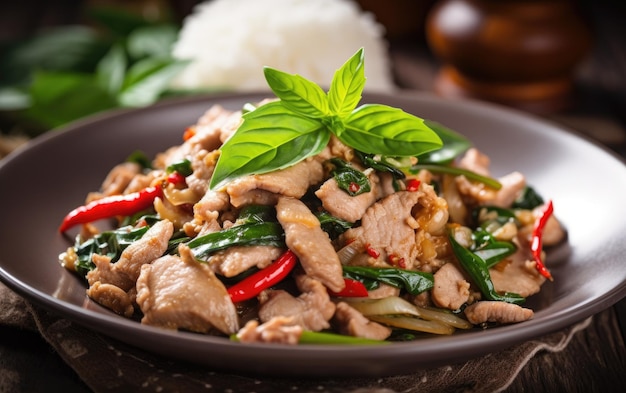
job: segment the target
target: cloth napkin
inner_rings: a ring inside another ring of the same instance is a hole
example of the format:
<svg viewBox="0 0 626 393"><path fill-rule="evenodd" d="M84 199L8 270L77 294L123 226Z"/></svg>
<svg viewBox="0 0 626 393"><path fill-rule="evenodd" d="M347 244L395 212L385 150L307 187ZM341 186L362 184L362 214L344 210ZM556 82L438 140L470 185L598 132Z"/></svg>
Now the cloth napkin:
<svg viewBox="0 0 626 393"><path fill-rule="evenodd" d="M277 392L356 393L431 392L452 391L475 392L498 392L506 389L529 360L541 351L558 352L565 348L574 334L588 326L592 317L566 329L508 349L464 362L431 369L417 370L414 374L385 377L340 379L336 378L299 379L261 378L214 371L201 366L175 361L143 351L92 331L68 320L57 316L24 299L0 283L0 325L39 332L93 392L121 392L138 391L171 392L191 392L196 391L273 393ZM0 385L10 388L14 382L10 377L19 378L19 369L12 372L2 372L3 380Z"/></svg>

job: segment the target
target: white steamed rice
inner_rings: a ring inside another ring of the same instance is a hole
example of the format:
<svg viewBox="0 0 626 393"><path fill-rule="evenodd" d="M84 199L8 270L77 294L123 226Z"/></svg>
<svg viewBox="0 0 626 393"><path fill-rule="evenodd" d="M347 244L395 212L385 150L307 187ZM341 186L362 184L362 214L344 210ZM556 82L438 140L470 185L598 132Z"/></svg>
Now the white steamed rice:
<svg viewBox="0 0 626 393"><path fill-rule="evenodd" d="M174 87L189 89L202 88L243 91L263 90L268 88L263 73L263 67L268 66L290 73L299 74L327 88L336 69L361 47L365 48L365 60L366 90L389 91L393 86L389 64L387 43L384 39L384 28L376 22L371 14L363 12L353 0L213 0L199 4L185 20L178 39L173 48L173 57L194 60L173 82Z"/></svg>

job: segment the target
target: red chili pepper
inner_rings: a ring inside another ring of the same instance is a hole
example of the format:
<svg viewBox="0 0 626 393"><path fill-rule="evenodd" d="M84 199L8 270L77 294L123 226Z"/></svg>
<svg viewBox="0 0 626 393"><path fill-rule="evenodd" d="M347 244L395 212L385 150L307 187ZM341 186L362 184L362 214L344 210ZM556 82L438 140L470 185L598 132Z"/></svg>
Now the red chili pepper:
<svg viewBox="0 0 626 393"><path fill-rule="evenodd" d="M374 248L368 243L365 247L367 254L374 258L378 258L380 256L380 252Z"/></svg>
<svg viewBox="0 0 626 393"><path fill-rule="evenodd" d="M357 193L360 189L361 188L357 183L353 182L351 182L349 186L349 191L353 193Z"/></svg>
<svg viewBox="0 0 626 393"><path fill-rule="evenodd" d="M360 281L348 278L344 278L345 285L344 289L338 292L330 291L329 292L332 296L343 297L368 297L368 292L364 284Z"/></svg>
<svg viewBox="0 0 626 393"><path fill-rule="evenodd" d="M230 287L227 290L233 302L239 302L253 298L266 289L282 281L293 269L296 265L297 261L297 257L291 250L287 250L275 261L267 267L256 272Z"/></svg>
<svg viewBox="0 0 626 393"><path fill-rule="evenodd" d="M532 233L530 246L533 257L536 263L536 267L539 273L551 281L553 280L552 276L544 264L541 257L543 237L543 230L553 212L553 204L550 199L544 208L540 216L536 219Z"/></svg>
<svg viewBox="0 0 626 393"><path fill-rule="evenodd" d="M186 183L186 178L181 173L177 172L172 172L172 173L168 175L167 180L169 183L176 185L185 185Z"/></svg>
<svg viewBox="0 0 626 393"><path fill-rule="evenodd" d="M418 191L420 184L420 180L416 179L412 178L414 179L409 179L406 183L406 187L407 191L409 191L413 192Z"/></svg>
<svg viewBox="0 0 626 393"><path fill-rule="evenodd" d="M68 213L63 220L59 228L59 232L64 232L75 225L88 223L102 219L118 216L127 216L151 207L156 197L162 196L162 191L161 187L151 186L140 191L123 195L114 195L105 197L94 201L86 205L77 208Z"/></svg>
<svg viewBox="0 0 626 393"><path fill-rule="evenodd" d="M191 126L191 127L186 128L183 134L183 141L186 141L192 138L196 134L196 130L195 127Z"/></svg>

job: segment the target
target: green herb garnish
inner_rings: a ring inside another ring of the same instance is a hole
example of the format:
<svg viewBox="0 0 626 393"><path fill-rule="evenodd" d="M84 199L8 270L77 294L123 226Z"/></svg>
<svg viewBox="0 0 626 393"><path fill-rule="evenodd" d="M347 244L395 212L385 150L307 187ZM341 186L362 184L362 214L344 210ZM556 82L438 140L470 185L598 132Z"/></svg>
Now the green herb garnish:
<svg viewBox="0 0 626 393"><path fill-rule="evenodd" d="M268 85L280 100L263 105L244 114L242 125L224 144L210 184L210 189L216 189L241 176L266 173L288 167L321 152L328 143L332 133L346 145L365 153L402 157L419 155L440 148L443 144L441 139L425 121L400 109L378 104L367 104L357 107L365 84L364 67L364 52L362 47L335 73L327 94L315 83L299 75L288 74L266 66L264 72Z"/></svg>

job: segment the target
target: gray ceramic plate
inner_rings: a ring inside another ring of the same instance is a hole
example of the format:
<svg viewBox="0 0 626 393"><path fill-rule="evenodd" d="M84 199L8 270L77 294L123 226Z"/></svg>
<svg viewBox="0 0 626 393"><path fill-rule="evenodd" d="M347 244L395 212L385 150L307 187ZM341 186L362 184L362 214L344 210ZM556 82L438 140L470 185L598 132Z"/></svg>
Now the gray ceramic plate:
<svg viewBox="0 0 626 393"><path fill-rule="evenodd" d="M169 357L199 363L214 369L266 375L297 376L366 376L396 374L468 359L564 328L610 306L626 295L626 221L621 213L626 192L626 168L624 163L603 149L554 125L511 111L484 104L450 101L415 94L367 95L365 101L391 104L422 117L437 121L468 136L476 146L491 157L494 174L499 176L517 169L526 174L529 181L544 197L553 199L556 213L568 229L570 246L555 250L548 262L555 280L526 303L536 311L534 319L520 324L467 332L452 336L427 338L412 342L372 347L240 345L221 338L152 328L112 314L86 298L84 283L58 265L57 257L70 243L56 232L61 219L72 208L82 203L87 192L97 189L110 168L139 148L150 156L180 141L183 130L192 123L212 104L219 103L230 109L239 109L246 102L252 102L266 96L262 95L235 95L166 102L150 108L114 113L77 123L61 131L47 133L0 163L0 277L4 283L30 300L80 324L138 347Z"/></svg>

